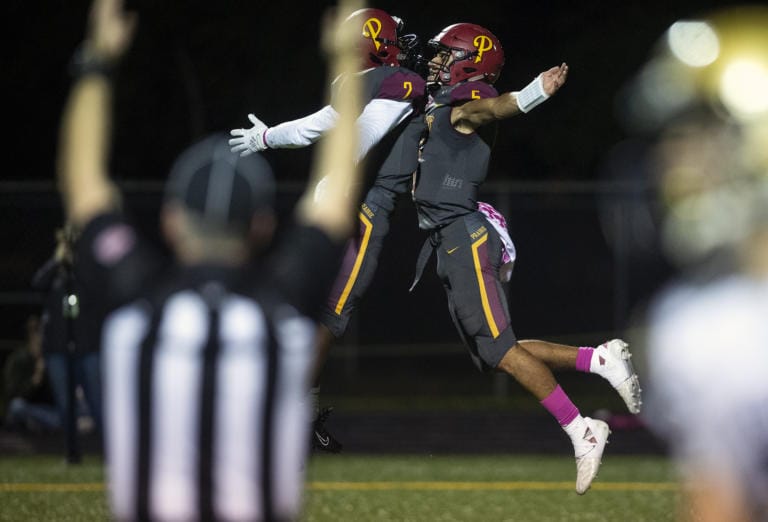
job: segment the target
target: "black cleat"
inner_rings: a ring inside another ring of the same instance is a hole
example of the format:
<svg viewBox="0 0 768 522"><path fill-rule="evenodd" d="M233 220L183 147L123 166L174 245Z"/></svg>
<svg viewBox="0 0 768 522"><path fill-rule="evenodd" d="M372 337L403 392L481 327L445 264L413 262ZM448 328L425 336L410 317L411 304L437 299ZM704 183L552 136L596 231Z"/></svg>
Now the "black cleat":
<svg viewBox="0 0 768 522"><path fill-rule="evenodd" d="M313 423L312 444L313 449L333 453L340 453L342 449L342 444L335 439L325 428L325 421L333 410L333 407L326 407L321 410Z"/></svg>

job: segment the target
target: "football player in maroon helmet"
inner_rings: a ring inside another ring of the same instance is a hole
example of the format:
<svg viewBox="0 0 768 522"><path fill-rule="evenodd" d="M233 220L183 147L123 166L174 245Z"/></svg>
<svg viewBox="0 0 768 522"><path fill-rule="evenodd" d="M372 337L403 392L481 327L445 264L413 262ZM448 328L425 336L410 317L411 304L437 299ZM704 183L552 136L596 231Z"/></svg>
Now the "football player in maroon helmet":
<svg viewBox="0 0 768 522"><path fill-rule="evenodd" d="M417 167L419 141L424 129L423 110L426 100L426 82L420 75L400 64L400 60L417 55L417 40L412 35L399 39L404 22L380 9L367 8L354 11L343 23L356 25L361 73L367 98L363 100L364 107L357 121L359 136L357 160L365 159L366 169L375 173L375 179L360 208L359 235L351 240L337 279L332 289L318 329L318 360L312 398L316 412L313 443L316 449L337 452L342 446L325 430L324 423L329 411L316 406L320 373L333 340L344 333L357 303L372 281L396 199L410 190L412 175ZM331 101L320 110L305 117L269 127L252 114L248 116L254 126L248 129L234 129L229 143L233 151L245 155L271 148L295 148L311 145L334 126L338 116L333 103L343 95L343 79L337 79L331 87ZM322 188L316 192L316 197L322 197Z"/></svg>
<svg viewBox="0 0 768 522"><path fill-rule="evenodd" d="M433 62L432 72L436 75L431 81L443 85L452 85L467 80L483 80L490 84L494 84L498 77L504 65L504 52L500 42L496 36L488 30L478 25L467 23L458 23L447 27L428 42L428 46L437 53Z"/></svg>
<svg viewBox="0 0 768 522"><path fill-rule="evenodd" d="M478 131L486 125L532 109L557 92L567 79L568 67L565 63L542 72L523 90L499 95L493 87L504 65L504 53L499 39L486 28L474 24L458 23L447 27L427 43L435 53L429 64L428 84L431 94L425 117L429 132L421 148L419 169L414 181L413 196L421 228L431 234L417 262L417 282L432 252L436 252L438 273L447 293L451 315L473 361L481 370L505 372L513 377L540 401L562 426L573 442L577 468L576 492L585 493L598 472L610 428L604 421L582 417L555 379L552 369L573 369L600 374L617 390L632 413L639 413L641 399L638 379L629 360L630 354L627 344L616 338L595 348L568 346L537 340L518 340L513 332L505 291L500 282L503 240L477 198L479 189L487 176L491 146Z"/></svg>

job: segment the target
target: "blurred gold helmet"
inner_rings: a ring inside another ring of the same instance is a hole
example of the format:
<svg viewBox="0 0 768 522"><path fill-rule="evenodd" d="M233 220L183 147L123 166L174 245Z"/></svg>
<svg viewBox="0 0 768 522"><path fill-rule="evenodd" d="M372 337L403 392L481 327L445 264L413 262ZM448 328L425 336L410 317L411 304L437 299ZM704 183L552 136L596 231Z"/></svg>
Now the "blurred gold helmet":
<svg viewBox="0 0 768 522"><path fill-rule="evenodd" d="M650 134L654 139L650 163L653 180L663 207L662 243L668 255L679 263L690 264L719 250L738 248L755 235L768 229L768 8L760 6L744 6L715 11L696 19L678 21L669 28L660 40L651 59L631 82L620 101L620 115L630 130L637 134Z"/></svg>

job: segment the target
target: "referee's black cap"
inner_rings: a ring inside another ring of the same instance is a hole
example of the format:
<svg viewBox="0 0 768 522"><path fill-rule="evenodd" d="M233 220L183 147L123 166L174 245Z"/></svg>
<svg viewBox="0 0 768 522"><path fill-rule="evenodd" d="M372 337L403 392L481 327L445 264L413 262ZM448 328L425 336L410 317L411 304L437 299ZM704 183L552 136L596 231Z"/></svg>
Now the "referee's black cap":
<svg viewBox="0 0 768 522"><path fill-rule="evenodd" d="M242 157L231 151L226 134L214 134L187 148L177 159L172 167L166 187L165 200L177 202L200 217L204 221L218 226L248 228L254 213L273 209L275 195L275 182L273 172L267 160L257 153Z"/></svg>

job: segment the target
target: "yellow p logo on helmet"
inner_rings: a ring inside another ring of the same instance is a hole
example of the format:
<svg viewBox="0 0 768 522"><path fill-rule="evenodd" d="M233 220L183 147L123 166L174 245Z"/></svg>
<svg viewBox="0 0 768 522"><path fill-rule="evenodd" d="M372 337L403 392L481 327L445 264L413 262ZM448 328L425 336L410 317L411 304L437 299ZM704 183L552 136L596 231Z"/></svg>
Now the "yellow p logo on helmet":
<svg viewBox="0 0 768 522"><path fill-rule="evenodd" d="M371 38L377 51L380 47L380 42L376 39L380 33L382 29L382 24L380 20L376 18L370 18L366 20L363 26L363 36Z"/></svg>
<svg viewBox="0 0 768 522"><path fill-rule="evenodd" d="M482 56L484 52L493 49L493 43L491 39L485 35L479 35L474 38L473 43L477 49L478 53L473 63L477 63L482 60Z"/></svg>

